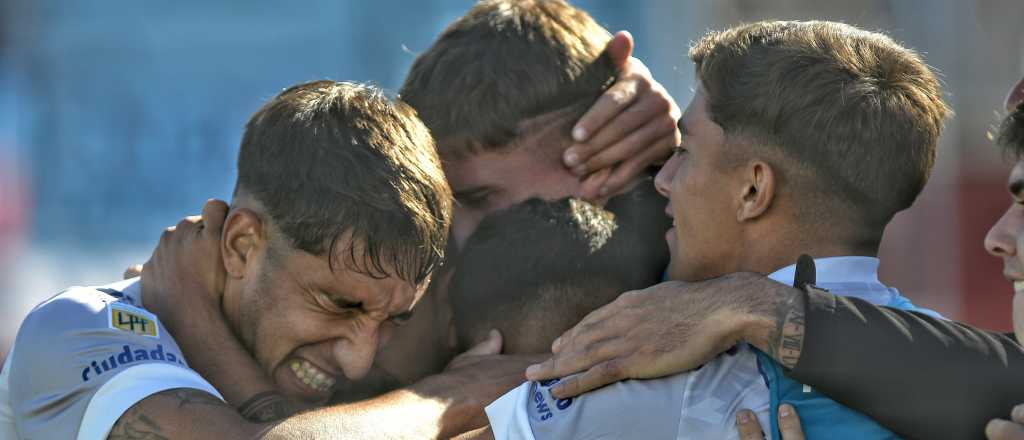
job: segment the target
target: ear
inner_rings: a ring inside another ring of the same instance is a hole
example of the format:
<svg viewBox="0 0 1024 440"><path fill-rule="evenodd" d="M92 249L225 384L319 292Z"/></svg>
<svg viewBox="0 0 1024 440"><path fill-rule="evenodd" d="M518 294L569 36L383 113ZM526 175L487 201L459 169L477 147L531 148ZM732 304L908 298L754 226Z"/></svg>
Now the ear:
<svg viewBox="0 0 1024 440"><path fill-rule="evenodd" d="M242 207L231 211L226 220L221 239L221 251L225 269L229 277L237 279L242 278L246 272L246 266L252 262L256 250L266 245L262 229L263 225L260 217L253 211Z"/></svg>
<svg viewBox="0 0 1024 440"><path fill-rule="evenodd" d="M777 182L773 168L767 163L760 161L754 161L742 168L744 174L739 208L737 212L737 222L743 222L752 221L764 215L772 205L775 196L774 191Z"/></svg>

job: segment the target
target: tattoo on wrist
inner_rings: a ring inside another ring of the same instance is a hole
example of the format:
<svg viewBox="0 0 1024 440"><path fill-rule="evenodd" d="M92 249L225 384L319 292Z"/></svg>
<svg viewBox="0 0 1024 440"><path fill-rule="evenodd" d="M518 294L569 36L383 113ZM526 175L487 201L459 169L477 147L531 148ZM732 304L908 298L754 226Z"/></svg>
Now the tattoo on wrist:
<svg viewBox="0 0 1024 440"><path fill-rule="evenodd" d="M275 391L267 391L256 395L245 402L238 407L238 412L245 418L250 421L260 423L266 423L286 418L298 412L299 408L280 393Z"/></svg>
<svg viewBox="0 0 1024 440"><path fill-rule="evenodd" d="M776 330L768 342L769 346L769 354L787 369L792 369L798 363L802 350L805 327L805 295L802 291L800 294L792 295L781 302L777 305L775 317L776 321Z"/></svg>

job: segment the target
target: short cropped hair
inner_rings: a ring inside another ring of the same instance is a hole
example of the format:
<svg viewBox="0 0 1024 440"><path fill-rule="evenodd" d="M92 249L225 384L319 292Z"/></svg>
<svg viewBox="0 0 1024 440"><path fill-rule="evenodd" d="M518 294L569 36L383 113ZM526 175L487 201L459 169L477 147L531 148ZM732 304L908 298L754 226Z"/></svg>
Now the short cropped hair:
<svg viewBox="0 0 1024 440"><path fill-rule="evenodd" d="M457 338L462 349L475 343L493 327L503 332L505 353L528 353L547 352L553 340L589 313L613 300L623 292L647 287L658 282L668 261L668 251L664 236L670 221L664 214L665 198L658 199L651 185L650 196L626 193L617 205L621 209L635 209L648 215L618 215L580 200L566 198L555 201L531 199L487 217L469 239L459 259L451 282L450 293Z"/></svg>
<svg viewBox="0 0 1024 440"><path fill-rule="evenodd" d="M708 34L692 46L689 53L707 96L711 119L722 127L728 138L738 138L773 149L800 169L787 176L794 180L797 173L810 176L800 191L829 191L829 196L816 201L837 200L854 208L871 227L884 226L897 212L910 207L926 183L934 163L938 139L949 110L942 98L939 80L917 54L882 34L865 31L846 24L820 21L762 21Z"/></svg>
<svg viewBox="0 0 1024 440"><path fill-rule="evenodd" d="M1004 118L999 127L996 136L995 141L998 146L1018 160L1024 159L1024 102L1020 102L1011 113Z"/></svg>
<svg viewBox="0 0 1024 440"><path fill-rule="evenodd" d="M438 142L442 155L464 155L506 146L521 134L519 124L531 118L559 110L568 109L564 119L574 122L614 80L615 70L603 50L611 35L585 12L561 0L486 0L480 2L446 28L427 51L419 55L413 64L400 91L400 98L415 108Z"/></svg>
<svg viewBox="0 0 1024 440"><path fill-rule="evenodd" d="M320 256L328 252L332 270L339 257L352 269L379 278L394 276L417 285L426 279L443 258L451 215L452 196L428 131L411 108L401 102L393 102L374 87L349 82L315 81L290 87L273 98L255 113L247 123L238 158L238 177L235 194L256 198L274 224L295 248ZM335 249L336 242L350 236L352 245L345 251Z"/></svg>

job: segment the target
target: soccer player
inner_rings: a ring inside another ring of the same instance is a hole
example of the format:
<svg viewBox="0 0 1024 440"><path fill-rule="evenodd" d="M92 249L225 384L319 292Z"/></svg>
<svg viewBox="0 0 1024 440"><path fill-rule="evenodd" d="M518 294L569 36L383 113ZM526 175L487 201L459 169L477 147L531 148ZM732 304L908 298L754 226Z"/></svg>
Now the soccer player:
<svg viewBox="0 0 1024 440"><path fill-rule="evenodd" d="M587 379L554 393L562 398L624 378L651 378L696 367L736 340L746 341L781 362L795 365L786 375L821 390L852 408L858 409L907 438L975 438L983 432L991 439L1007 440L1024 439L1024 409L1018 404L1024 394L1024 379L1020 365L1024 364L1024 347L1010 335L999 334L913 312L878 306L855 298L845 298L815 289L804 292L751 273L740 273L696 283L666 283L616 301L593 315L613 317L605 320L587 319L561 337L566 342L556 346L555 361L541 368L562 375L586 370ZM991 252L1003 258L1010 279L1016 281L1021 261L1021 212L1015 199L985 240ZM1010 91L1005 104L1010 113L1001 126L996 142L1019 158L1008 186L1014 196L1024 143L1024 107L1024 78ZM1015 293L1013 310L1016 336L1020 338L1022 308ZM606 349L600 353L586 350L595 339L604 342ZM661 325L637 327L656 318ZM654 349L647 341L666 341ZM605 368L610 361L616 368Z"/></svg>
<svg viewBox="0 0 1024 440"><path fill-rule="evenodd" d="M389 100L371 86L319 80L289 88L265 104L248 122L240 147L237 184L230 209L219 201L206 204L202 219L190 219L167 231L142 278L97 287L72 287L38 306L24 321L0 381L0 416L4 434L27 438L249 438L262 433L268 438L307 438L326 434L359 437L370 435L437 435L442 413L453 409L450 388L434 387L449 395L405 393L270 425L260 423L277 411L278 400L261 397L242 405L240 414L221 399L233 400L231 387L216 389L191 368L179 345L217 336L197 333L196 328L164 326L164 315L203 314L201 304L167 302L160 292L176 283L206 292L218 292L205 299L225 313L192 317L200 320L213 319L252 353L276 392L313 405L327 399L334 376L360 377L368 369L377 347L378 331L403 319L414 306L443 256L451 209L450 193L428 132L409 107ZM165 262L181 255L174 246L191 243L211 258ZM415 413L402 424L380 425L379 420L395 409ZM248 382L253 374L229 364L220 366L239 381ZM168 262L186 270L168 271ZM222 277L197 276L216 272Z"/></svg>
<svg viewBox="0 0 1024 440"><path fill-rule="evenodd" d="M817 257L818 283L840 295L860 298L871 303L913 309L907 300L877 280L877 251L886 224L896 213L910 206L925 184L934 161L935 147L947 111L936 78L918 56L883 35L831 22L761 22L707 35L690 50L700 84L679 125L684 134L682 145L658 175L657 186L667 198L674 227L667 236L672 255L668 276L674 280L697 281L736 272L756 272L787 285L793 283L795 258L803 252ZM696 383L705 383L738 368L727 363L749 366L744 389L764 399L755 408L769 408L772 415L782 403L792 404L805 419L805 430L810 438L886 438L893 434L861 414L846 409L815 390L803 387L782 374L790 359L781 355L782 365L740 343L736 355L711 358L738 342L718 337L700 356L704 367L691 373ZM735 401L733 395L711 395L683 407L678 438L724 438L736 435L732 413L720 405ZM569 351L592 350L597 355L620 349L650 354L673 342L651 339L642 346L619 347L601 339L575 339L572 330L553 345L559 362L550 361L527 370L532 380L558 379L576 371L574 363L562 363ZM616 302L628 305L619 317L598 309L580 324L609 319L627 319L635 313L648 314L636 327L661 326L662 312L638 308L649 295L626 294ZM614 360L581 375L566 377L550 393L557 399L591 386L601 370L614 371L622 365ZM570 424L579 417L570 411L545 422ZM772 422L771 435L778 439L777 427ZM673 309L684 316L696 311ZM696 333L695 338L718 336ZM727 294L715 300L731 301ZM710 319L731 319L723 314ZM516 405L515 411L531 411Z"/></svg>
<svg viewBox="0 0 1024 440"><path fill-rule="evenodd" d="M452 222L452 249L460 246L484 216L532 197L552 200L574 195L598 203L641 182L651 185L647 165L668 157L671 147L678 143L677 108L659 84L621 87L634 81L622 71L622 35L612 36L585 12L562 1L492 0L480 2L445 28L429 48L416 58L400 91L400 98L414 107L436 139L441 162L456 199ZM337 382L339 400L347 401L374 395L442 370L455 352L448 337L451 315L442 270L411 320L393 333L381 351L367 379L356 383L343 379ZM600 112L599 107L616 101L609 98L633 88L647 92L612 122L593 132L589 142L580 145L573 137L573 129ZM563 159L578 150L593 151L598 145L609 145L605 150L567 169ZM607 162L622 152L628 157L611 171ZM600 186L608 186L608 193L600 196Z"/></svg>

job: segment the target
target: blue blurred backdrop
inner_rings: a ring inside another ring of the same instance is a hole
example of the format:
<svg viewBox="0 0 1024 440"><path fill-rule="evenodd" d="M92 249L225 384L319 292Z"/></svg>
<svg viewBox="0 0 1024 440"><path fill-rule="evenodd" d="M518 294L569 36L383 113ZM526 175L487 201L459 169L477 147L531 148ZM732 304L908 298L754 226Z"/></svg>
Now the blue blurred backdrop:
<svg viewBox="0 0 1024 440"><path fill-rule="evenodd" d="M109 282L118 278L127 264L145 261L163 228L198 210L207 198L230 198L235 172L233 164L244 121L261 103L291 83L323 78L368 81L396 90L415 54L429 46L437 32L473 4L467 0L367 1L310 0L298 2L180 0L172 2L41 0L0 0L0 359L26 310L67 285ZM923 51L931 64L942 70L960 118L943 139L943 154L931 192L890 237L889 253L904 262L909 255L929 255L934 244L952 258L918 258L920 267L889 269L895 284L920 302L950 314L998 327L1008 324L1003 312L972 314L962 287L966 282L960 250L981 248L972 232L991 222L1006 201L998 189L1006 168L983 139L1002 93L1022 71L1021 26L1024 8L1019 0L963 1L949 0L867 1L861 2L794 0L651 1L575 0L610 30L630 29L637 41L637 54L684 107L691 94L692 70L685 56L689 42L707 30L764 17L836 19L883 30ZM996 200L985 206L962 208L965 183L996 189ZM998 263L985 259L985 278L998 278ZM963 208L981 217L966 221L957 214Z"/></svg>

